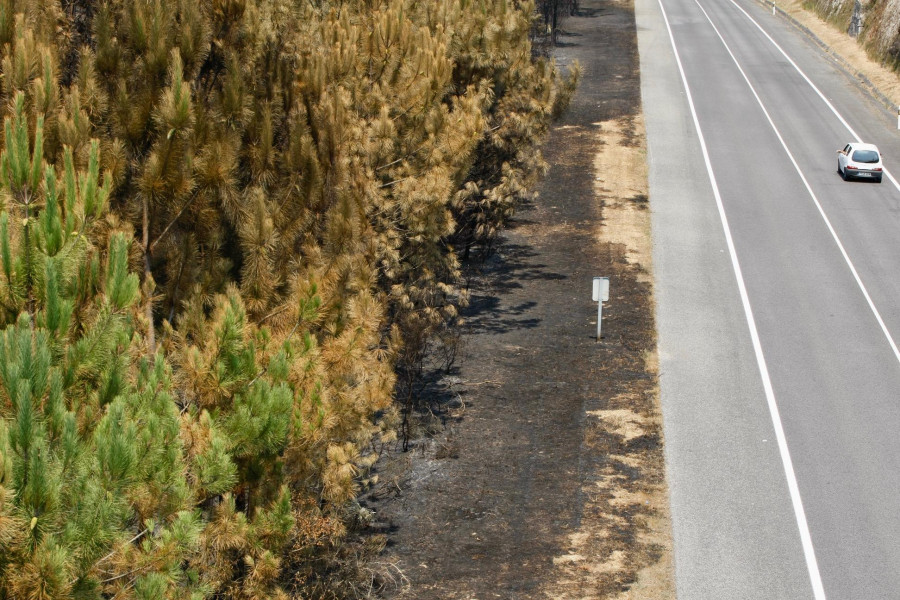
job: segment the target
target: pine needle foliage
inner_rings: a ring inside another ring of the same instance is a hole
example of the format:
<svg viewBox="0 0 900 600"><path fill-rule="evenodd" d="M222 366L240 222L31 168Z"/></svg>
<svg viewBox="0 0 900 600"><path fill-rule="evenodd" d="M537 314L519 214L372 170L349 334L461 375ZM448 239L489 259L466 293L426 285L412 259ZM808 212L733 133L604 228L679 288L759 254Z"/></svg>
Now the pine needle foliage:
<svg viewBox="0 0 900 600"><path fill-rule="evenodd" d="M149 578L162 576L167 596L175 597L198 587L189 583L183 564L193 553L194 537L200 530L181 448L179 415L169 390L171 377L161 358L134 360L133 308L139 300L139 278L127 268L131 231L117 226L106 210L111 179L99 175L99 142L89 139L86 170L75 170L71 150L64 146L59 166L45 162L42 152L42 118L29 128L23 92L15 93L5 123L5 148L0 156L0 247L2 251L0 334L0 598L92 598L122 590L134 597ZM143 536L145 545L132 543Z"/></svg>
<svg viewBox="0 0 900 600"><path fill-rule="evenodd" d="M355 500L363 475L372 463L371 442L395 439L397 379L415 377L433 338L447 329L465 298L458 286L460 262L474 247L484 253L544 168L538 142L575 87L577 69L564 81L551 63L534 57L527 39L535 13L531 2L470 0L343 2L295 0L111 0L50 3L39 0L0 0L0 98L4 123L0 173L0 598L278 598L328 595L329 561L361 514Z"/></svg>

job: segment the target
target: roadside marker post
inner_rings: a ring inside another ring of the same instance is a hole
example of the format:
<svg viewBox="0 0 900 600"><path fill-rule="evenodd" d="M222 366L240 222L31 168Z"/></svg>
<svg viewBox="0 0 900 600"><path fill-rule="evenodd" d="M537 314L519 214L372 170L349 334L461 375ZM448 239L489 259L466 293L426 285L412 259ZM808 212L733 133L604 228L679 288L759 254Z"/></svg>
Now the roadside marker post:
<svg viewBox="0 0 900 600"><path fill-rule="evenodd" d="M898 106L898 130L900 130L900 106Z"/></svg>
<svg viewBox="0 0 900 600"><path fill-rule="evenodd" d="M602 317L602 310L603 302L607 302L609 299L609 277L593 277L593 291L592 295L593 301L598 302L597 327L597 341L600 341L601 337Z"/></svg>

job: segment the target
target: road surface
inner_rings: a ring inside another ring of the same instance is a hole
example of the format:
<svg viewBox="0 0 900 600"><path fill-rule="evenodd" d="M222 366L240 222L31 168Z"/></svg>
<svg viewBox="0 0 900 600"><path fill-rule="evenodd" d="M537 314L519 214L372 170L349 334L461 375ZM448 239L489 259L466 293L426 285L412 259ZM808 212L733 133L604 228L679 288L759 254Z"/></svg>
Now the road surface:
<svg viewBox="0 0 900 600"><path fill-rule="evenodd" d="M882 184L843 181L836 172L836 150L855 138L879 145L889 170L900 172L900 142L895 115L864 96L821 50L769 9L751 0L636 0L643 101L648 134L661 383L679 599L900 599L900 356L895 341L900 341L900 187L887 176Z"/></svg>

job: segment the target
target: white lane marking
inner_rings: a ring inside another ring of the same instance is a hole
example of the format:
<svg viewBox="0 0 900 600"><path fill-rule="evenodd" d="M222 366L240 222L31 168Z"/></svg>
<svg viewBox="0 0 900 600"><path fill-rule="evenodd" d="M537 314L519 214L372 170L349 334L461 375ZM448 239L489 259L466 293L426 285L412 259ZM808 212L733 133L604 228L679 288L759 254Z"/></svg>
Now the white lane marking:
<svg viewBox="0 0 900 600"><path fill-rule="evenodd" d="M661 0L658 0L681 77L695 128L697 132L706 168L713 192L738 286L740 296L775 433L781 459L800 536L811 585L816 600L826 600L825 594L799 489L774 392L742 273L732 236L702 130L699 121L688 82L680 58L669 21Z"/></svg>
<svg viewBox="0 0 900 600"><path fill-rule="evenodd" d="M740 71L789 157L795 169L800 176L819 213L844 259L868 305L883 333L897 361L900 362L900 350L873 301L869 293L825 211L787 146L752 85L719 32L713 24L714 29ZM746 16L768 39L790 63L824 102L857 141L861 141L859 137L837 110L815 85L787 54L757 22L733 0L729 1ZM885 168L884 172L900 192L900 185ZM712 21L707 14L703 11L711 25Z"/></svg>
<svg viewBox="0 0 900 600"><path fill-rule="evenodd" d="M805 73L786 52L762 27L759 23L755 20L740 6L733 0L729 0L735 7L744 14L746 18L752 22L775 47L802 77L855 139L858 143L863 141L845 119ZM898 191L900 191L900 184L886 168L883 172L893 184Z"/></svg>

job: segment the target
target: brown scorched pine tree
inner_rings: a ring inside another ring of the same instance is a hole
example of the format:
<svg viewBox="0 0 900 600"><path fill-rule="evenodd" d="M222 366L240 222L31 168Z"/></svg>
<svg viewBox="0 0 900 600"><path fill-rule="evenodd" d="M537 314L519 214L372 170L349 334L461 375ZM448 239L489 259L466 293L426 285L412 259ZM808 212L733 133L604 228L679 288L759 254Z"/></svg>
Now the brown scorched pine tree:
<svg viewBox="0 0 900 600"><path fill-rule="evenodd" d="M563 82L549 62L533 58L528 42L534 5L496 0L334 2L306 0L0 0L0 95L5 126L0 181L0 598L284 598L352 594L327 558L338 554L349 525L358 521L357 488L372 462L371 441L395 436L397 374L415 374L430 339L453 319L463 298L457 286L460 256L486 249L543 169L538 146L552 116L572 92L575 76Z"/></svg>

